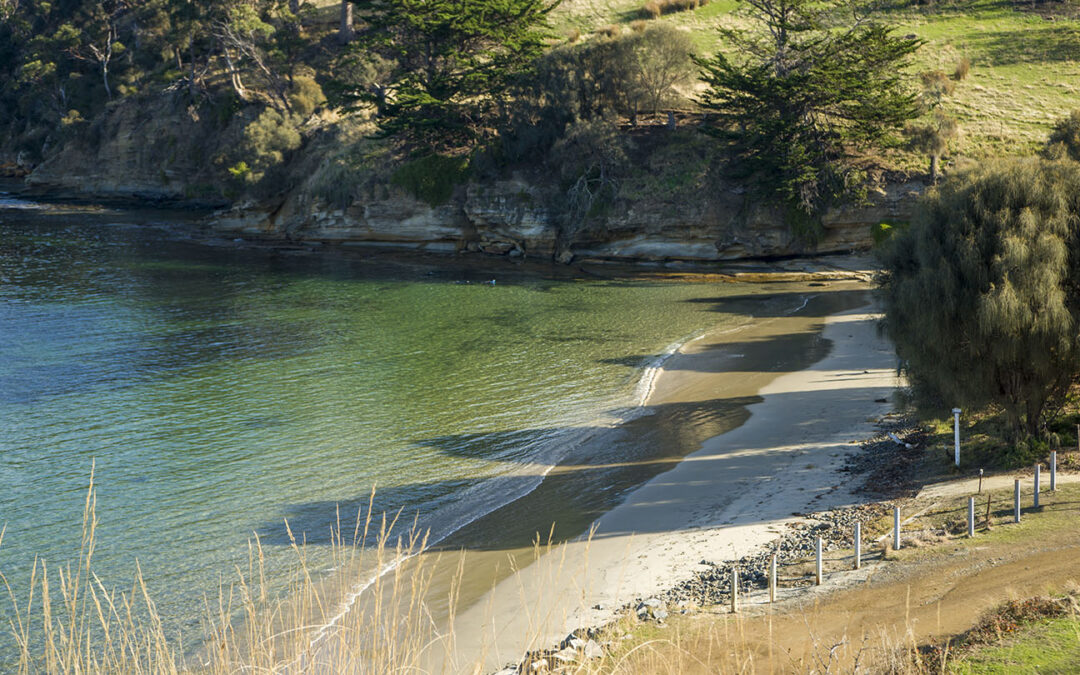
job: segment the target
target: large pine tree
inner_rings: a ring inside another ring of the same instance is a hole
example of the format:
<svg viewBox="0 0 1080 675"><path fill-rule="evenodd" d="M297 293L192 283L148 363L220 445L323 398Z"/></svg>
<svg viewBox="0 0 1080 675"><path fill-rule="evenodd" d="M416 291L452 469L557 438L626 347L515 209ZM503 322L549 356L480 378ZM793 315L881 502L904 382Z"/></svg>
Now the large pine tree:
<svg viewBox="0 0 1080 675"><path fill-rule="evenodd" d="M893 141L893 134L905 121L918 116L914 94L905 86L903 70L920 43L915 37L897 37L887 28L859 16L841 26L827 26L828 12L838 10L837 4L803 0L745 0L756 26L755 30L723 30L724 49L712 58L698 61L708 88L699 101L709 113L711 132L734 141L746 169L757 176L768 190L811 217L850 189L857 180L850 159L872 146Z"/></svg>
<svg viewBox="0 0 1080 675"><path fill-rule="evenodd" d="M556 4L542 0L354 0L368 28L359 37L356 48L377 53L393 64L392 84L384 97L382 128L389 133L403 132L434 147L470 142L491 122L492 104L498 101L509 85L512 77L544 51L547 15Z"/></svg>

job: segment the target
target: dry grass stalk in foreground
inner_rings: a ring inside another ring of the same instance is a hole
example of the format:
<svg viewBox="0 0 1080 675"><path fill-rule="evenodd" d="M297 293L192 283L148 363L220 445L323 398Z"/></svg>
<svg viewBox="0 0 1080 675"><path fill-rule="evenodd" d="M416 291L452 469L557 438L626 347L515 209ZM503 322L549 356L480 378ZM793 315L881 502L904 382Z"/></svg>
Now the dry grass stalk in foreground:
<svg viewBox="0 0 1080 675"><path fill-rule="evenodd" d="M17 588L0 572L11 606L10 628L18 650L18 673L206 673L211 675L237 672L376 673L417 669L426 651L452 646L451 636L439 634L422 601L431 584L431 568L417 556L427 544L414 523L404 540L388 545L398 519L381 518L374 547L364 546L372 529L371 498L365 518L358 514L350 541L343 534L339 517L332 544L333 567L342 573L332 578L314 577L309 566L306 547L289 532L297 562L285 594L273 593L266 577L264 552L258 538L250 545L247 569L237 568L235 582L220 589L216 606L207 601L204 645L186 658L182 643L169 637L137 565L132 589L122 593L107 589L92 569L96 527L96 499L92 474L84 509L81 547L77 566L55 567L36 559L26 588ZM341 590L359 569L374 577L360 602L353 594L343 603ZM450 589L451 614L456 600L457 583Z"/></svg>

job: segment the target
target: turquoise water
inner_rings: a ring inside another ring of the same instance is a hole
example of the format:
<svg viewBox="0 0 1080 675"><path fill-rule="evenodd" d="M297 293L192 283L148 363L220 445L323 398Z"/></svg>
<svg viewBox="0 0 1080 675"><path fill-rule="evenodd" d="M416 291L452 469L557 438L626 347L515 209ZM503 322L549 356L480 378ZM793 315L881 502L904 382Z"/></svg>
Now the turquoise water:
<svg viewBox="0 0 1080 675"><path fill-rule="evenodd" d="M486 478L528 473L559 458L575 440L575 430L634 408L642 394L642 374L671 346L717 324L741 320L699 300L755 291L743 286L526 276L502 266L488 271L377 263L357 257L305 256L192 244L149 225L163 215L99 210L27 209L28 204L0 196L0 523L7 527L0 550L0 569L18 580L38 554L55 564L77 556L83 504L92 464L96 465L98 530L95 568L107 586L128 586L138 560L162 615L171 626L196 630L205 594L216 595L219 581L246 560L248 540L257 531L273 557L287 545L282 520L288 513L295 533L313 543L316 562L338 503L354 510L378 484L378 507L416 512L436 539L535 486L540 477L513 481L513 491Z"/></svg>

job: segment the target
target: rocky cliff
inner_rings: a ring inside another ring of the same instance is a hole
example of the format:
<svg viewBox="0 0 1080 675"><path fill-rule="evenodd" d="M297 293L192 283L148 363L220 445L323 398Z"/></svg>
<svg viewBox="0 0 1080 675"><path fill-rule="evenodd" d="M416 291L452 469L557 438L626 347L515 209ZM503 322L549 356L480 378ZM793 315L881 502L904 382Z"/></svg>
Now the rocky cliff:
<svg viewBox="0 0 1080 675"><path fill-rule="evenodd" d="M699 262L839 253L868 249L872 245L871 226L881 222L906 221L924 185L916 181L892 184L874 194L869 206L833 209L824 216L824 235L814 246L800 242L777 209L755 205L741 188L728 186L710 198L674 204L651 200L621 200L601 222L575 233L568 241L560 242L558 218L549 206L552 197L544 189L520 179L469 185L451 202L434 208L393 189L384 199L357 202L347 208L333 209L307 204L292 194L274 211L250 203L216 214L213 227L234 237L281 237L310 244L385 246L443 252L472 251L495 255L553 258L560 260L662 261L679 260Z"/></svg>
<svg viewBox="0 0 1080 675"><path fill-rule="evenodd" d="M207 224L227 236L274 238L315 244L381 246L445 252L468 251L505 256L570 260L662 261L679 260L699 262L839 253L868 248L872 243L870 226L883 221L906 221L923 184L916 181L892 184L871 194L870 205L835 209L824 216L824 233L813 246L800 241L779 210L756 203L743 186L720 179L698 133L686 128L674 136L641 141L633 165L638 177L599 215L569 232L561 222L559 207L565 196L543 167L519 171L512 178L476 180L457 187L451 199L439 206L427 205L392 184L384 170L375 189L349 189L345 207L329 207L314 188L325 156L342 144L325 130L318 131L289 161L290 178L282 192L240 202L216 214ZM220 200L223 169L214 162L239 138L241 123L220 124L195 110L163 104L154 110L134 105L120 106L84 129L30 174L26 181L41 187L94 196L176 202ZM352 179L372 186L371 177Z"/></svg>

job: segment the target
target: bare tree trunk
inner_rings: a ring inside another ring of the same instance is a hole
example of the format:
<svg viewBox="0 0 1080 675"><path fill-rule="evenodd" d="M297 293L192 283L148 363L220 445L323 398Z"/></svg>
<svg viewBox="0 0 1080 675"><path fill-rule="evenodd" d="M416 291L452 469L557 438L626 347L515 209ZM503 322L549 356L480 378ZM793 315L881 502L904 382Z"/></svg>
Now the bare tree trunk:
<svg viewBox="0 0 1080 675"><path fill-rule="evenodd" d="M931 182L936 185L939 179L940 172L939 167L940 156L936 154L931 154L930 168Z"/></svg>
<svg viewBox="0 0 1080 675"><path fill-rule="evenodd" d="M102 61L102 73L104 85L108 99L112 100L112 92L109 84L108 73L109 62L111 58L113 50L113 40L110 32L107 49L105 57Z"/></svg>
<svg viewBox="0 0 1080 675"><path fill-rule="evenodd" d="M239 70L237 69L229 52L228 48L222 47L222 53L226 61L229 71L231 84L235 92L240 99L246 101L247 97L246 91L241 78Z"/></svg>
<svg viewBox="0 0 1080 675"><path fill-rule="evenodd" d="M352 41L354 36L353 21L353 3L349 0L341 0L339 40L342 44L347 44Z"/></svg>

